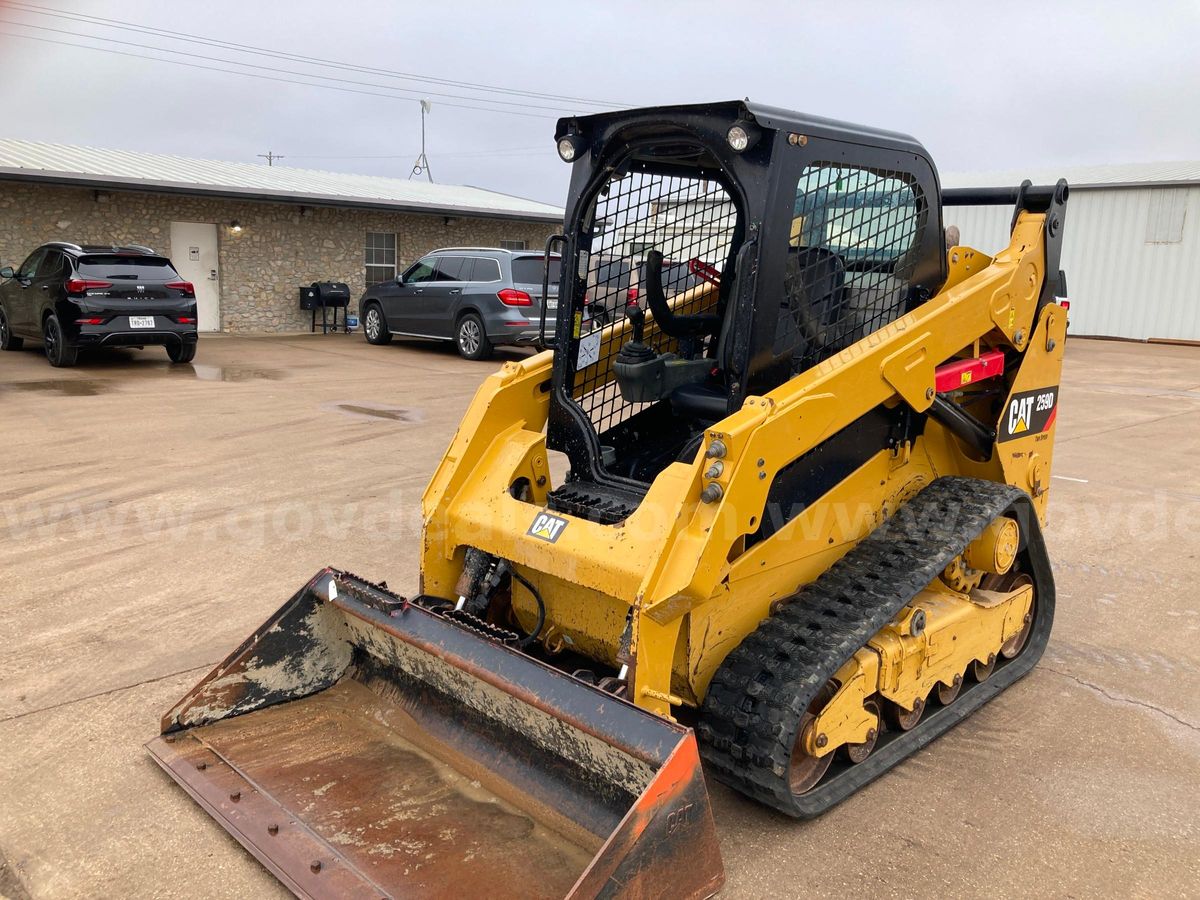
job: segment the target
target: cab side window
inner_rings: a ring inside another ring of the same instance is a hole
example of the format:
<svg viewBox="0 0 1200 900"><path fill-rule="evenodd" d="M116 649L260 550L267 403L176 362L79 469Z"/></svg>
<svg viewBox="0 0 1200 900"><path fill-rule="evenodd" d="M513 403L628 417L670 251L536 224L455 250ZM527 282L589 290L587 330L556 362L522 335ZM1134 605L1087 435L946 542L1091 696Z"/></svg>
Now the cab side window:
<svg viewBox="0 0 1200 900"><path fill-rule="evenodd" d="M835 162L815 162L800 172L795 192L779 320L774 350L778 356L791 356L791 374L803 372L902 316L908 307L916 257L928 216L918 185L906 173L843 166Z"/></svg>

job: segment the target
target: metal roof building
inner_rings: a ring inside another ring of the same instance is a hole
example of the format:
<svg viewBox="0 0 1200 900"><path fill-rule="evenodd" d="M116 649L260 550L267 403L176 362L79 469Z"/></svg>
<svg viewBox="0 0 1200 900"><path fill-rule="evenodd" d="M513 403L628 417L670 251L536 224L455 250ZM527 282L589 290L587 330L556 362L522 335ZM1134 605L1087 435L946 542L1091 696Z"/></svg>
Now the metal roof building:
<svg viewBox="0 0 1200 900"><path fill-rule="evenodd" d="M943 187L1015 186L1027 178L1038 184L1050 184L1065 176L1072 190L1067 206L1062 262L1071 299L1071 330L1073 334L1148 340L1200 341L1200 162L1163 162L1125 165L1049 168L994 173L942 174ZM961 207L944 209L944 224L959 226L962 244L993 253L1006 245L1012 210L1004 207Z"/></svg>
<svg viewBox="0 0 1200 900"><path fill-rule="evenodd" d="M0 264L18 266L43 242L65 241L83 244L143 244L169 256L182 277L196 285L200 329L212 331L298 331L310 327L310 314L300 309L299 287L318 281L346 282L356 299L368 285L392 279L422 255L443 246L497 246L509 249L542 249L547 236L561 227L562 208L479 188L420 181L6 139L0 139Z"/></svg>
<svg viewBox="0 0 1200 900"><path fill-rule="evenodd" d="M191 158L0 138L0 180L30 181L116 190L127 189L256 200L274 200L312 205L383 209L415 213L452 214L561 223L564 210L551 205L473 187L438 184L414 180Z"/></svg>

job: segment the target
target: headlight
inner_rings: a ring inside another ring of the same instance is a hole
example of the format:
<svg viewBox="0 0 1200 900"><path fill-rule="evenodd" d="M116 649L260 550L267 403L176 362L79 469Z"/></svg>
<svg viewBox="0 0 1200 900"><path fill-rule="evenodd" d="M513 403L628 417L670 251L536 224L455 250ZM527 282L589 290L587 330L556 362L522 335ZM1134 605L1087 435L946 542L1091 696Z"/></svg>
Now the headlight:
<svg viewBox="0 0 1200 900"><path fill-rule="evenodd" d="M575 159L577 153L577 149L575 141L571 136L561 138L557 145L558 154L563 161L570 163Z"/></svg>
<svg viewBox="0 0 1200 900"><path fill-rule="evenodd" d="M727 131L727 140L731 148L737 152L742 152L750 145L750 137L747 132L741 125L735 124Z"/></svg>

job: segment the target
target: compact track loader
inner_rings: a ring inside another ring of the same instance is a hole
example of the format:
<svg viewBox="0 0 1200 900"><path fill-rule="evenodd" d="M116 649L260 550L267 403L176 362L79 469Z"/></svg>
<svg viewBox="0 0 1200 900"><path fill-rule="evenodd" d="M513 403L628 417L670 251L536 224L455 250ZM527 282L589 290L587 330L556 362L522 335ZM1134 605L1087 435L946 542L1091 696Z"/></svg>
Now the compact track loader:
<svg viewBox="0 0 1200 900"><path fill-rule="evenodd" d="M1067 314L1059 259L1068 186L943 191L928 153L912 138L741 102L631 110L559 121L556 146L573 171L564 230L547 245L547 277L559 278L558 309L541 315L546 351L503 367L484 381L424 495L421 592L411 599L338 569L324 569L170 711L149 748L157 762L293 891L310 896L711 896L724 879L702 770L762 803L801 819L822 813L960 721L1031 669L1047 644L1055 592L1040 525L1046 510ZM944 208L1011 203L1011 242L994 255L946 243Z"/></svg>

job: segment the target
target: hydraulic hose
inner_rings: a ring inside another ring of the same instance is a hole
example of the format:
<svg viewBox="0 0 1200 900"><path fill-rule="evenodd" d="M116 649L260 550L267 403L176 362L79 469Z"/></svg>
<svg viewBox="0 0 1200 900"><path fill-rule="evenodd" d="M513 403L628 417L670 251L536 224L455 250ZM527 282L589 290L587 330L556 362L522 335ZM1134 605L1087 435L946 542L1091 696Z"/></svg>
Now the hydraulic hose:
<svg viewBox="0 0 1200 900"><path fill-rule="evenodd" d="M545 624L546 616L546 608L543 598L531 582L514 569L510 569L512 577L518 581L528 590L535 600L538 608L538 617L534 628L527 636L518 642L518 646L524 648L536 641Z"/></svg>

